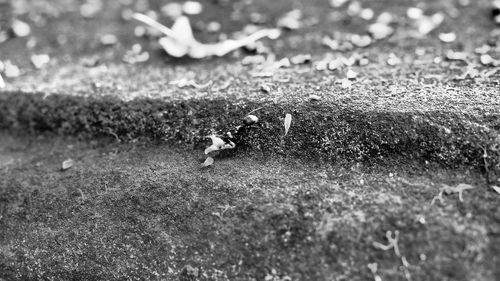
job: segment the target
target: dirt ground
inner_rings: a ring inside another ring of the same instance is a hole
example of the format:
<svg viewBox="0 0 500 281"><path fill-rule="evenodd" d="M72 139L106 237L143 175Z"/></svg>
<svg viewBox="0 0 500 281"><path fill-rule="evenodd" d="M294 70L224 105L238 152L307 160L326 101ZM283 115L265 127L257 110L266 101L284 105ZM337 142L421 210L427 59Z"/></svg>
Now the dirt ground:
<svg viewBox="0 0 500 281"><path fill-rule="evenodd" d="M376 274L387 280L493 280L498 276L500 219L498 204L499 196L486 185L481 174L469 169L444 169L431 164L427 167L414 163L369 166L354 162L333 164L301 161L293 158L273 158L251 155L221 159L212 167L200 168L200 154L168 146L143 143L117 145L111 140L87 142L50 136L31 137L2 134L0 143L1 229L0 266L3 280L71 279L76 280L172 280L179 278L206 280L369 280L375 277L367 264L378 264ZM444 185L455 186L461 183L471 184L475 188L463 191L463 202L456 193L444 195L444 201L431 203ZM388 244L386 231L399 232L397 243L398 251L379 249L374 243ZM69 157L75 161L70 169L61 172L61 163Z"/></svg>
<svg viewBox="0 0 500 281"><path fill-rule="evenodd" d="M21 69L18 77L7 77L1 69L6 88L0 90L0 280L381 280L496 280L500 274L500 196L493 188L500 173L499 65L484 64L476 48L487 46L489 55L500 60L500 29L491 18L491 1L395 1L359 1L364 8L371 8L376 17L369 20L349 15L348 3L337 9L320 0L238 1L204 1L202 14L190 16L196 38L203 42L216 42L222 32L230 37L252 23L272 29L286 12L299 8L303 13L299 30L284 30L277 40L264 39L265 59L273 63L300 54L311 54L310 62L274 69L270 76L259 77L266 63L242 64L245 58L259 53L241 49L223 58L178 59L167 56L154 36L138 37L133 34L138 22L122 19L123 11L159 11L167 1L102 1L102 8L88 19L81 16L82 5L101 1L15 0L12 14L30 25L31 35L0 42L0 61L9 60ZM322 43L323 37L349 33L366 34L367 26L383 11L393 14L395 34L367 46L344 51L333 50ZM235 128L250 111L260 119L235 135L236 149L221 152L210 167L201 168L209 134L222 134ZM421 7L427 15L444 12L444 21L435 30L419 39L410 34L415 27L406 14L409 7ZM334 70L317 70L321 62L362 56L368 64L357 63ZM128 64L122 58L137 42L151 56L147 62ZM38 69L31 63L32 54L49 54L50 62ZM100 41L103 34L115 34L118 42L105 47ZM446 44L439 36L454 31L458 39ZM214 20L222 25L218 32L207 31L206 24ZM288 112L293 119L286 137L283 121ZM466 53L467 59L449 59L449 51ZM170 26L173 21L159 12L159 21ZM358 73L356 79L346 79L348 70ZM71 167L63 171L61 167L68 158ZM181 78L196 85L180 86ZM401 63L388 63L398 57Z"/></svg>

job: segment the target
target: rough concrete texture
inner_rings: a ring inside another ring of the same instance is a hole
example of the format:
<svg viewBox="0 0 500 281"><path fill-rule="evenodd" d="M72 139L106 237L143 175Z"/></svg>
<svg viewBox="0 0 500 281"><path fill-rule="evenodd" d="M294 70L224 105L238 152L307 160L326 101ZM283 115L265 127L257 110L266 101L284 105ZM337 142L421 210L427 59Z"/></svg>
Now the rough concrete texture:
<svg viewBox="0 0 500 281"><path fill-rule="evenodd" d="M69 279L88 280L369 280L375 278L368 265L378 264L376 274L387 280L494 280L498 276L500 216L497 194L485 184L482 175L468 169L444 169L432 164L425 167L416 161L373 166L359 163L321 164L315 161L299 161L295 158L274 158L246 155L217 160L213 167L200 168L197 154L191 150L147 143L117 144L111 141L82 142L73 138L65 139L44 136L32 137L0 134L0 277L9 280ZM445 184L454 187L461 183L470 184L475 188L463 191L463 202L456 193L443 194L443 201L432 202ZM374 242L387 245L386 231L400 232L397 240L398 252L393 249L384 250ZM73 167L61 172L61 163L68 158L74 159Z"/></svg>

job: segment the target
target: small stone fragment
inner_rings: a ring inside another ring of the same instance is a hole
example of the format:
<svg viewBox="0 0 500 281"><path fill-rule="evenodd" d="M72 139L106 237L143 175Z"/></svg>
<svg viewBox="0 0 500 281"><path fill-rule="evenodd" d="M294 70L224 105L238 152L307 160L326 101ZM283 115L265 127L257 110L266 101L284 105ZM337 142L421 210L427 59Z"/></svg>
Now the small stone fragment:
<svg viewBox="0 0 500 281"><path fill-rule="evenodd" d="M329 2L330 6L334 8L338 8L340 7L349 1L350 0L330 0Z"/></svg>
<svg viewBox="0 0 500 281"><path fill-rule="evenodd" d="M301 55L292 56L294 57L290 58L290 62L295 65L301 64L305 64L310 62L311 60L311 55L309 54L299 54Z"/></svg>
<svg viewBox="0 0 500 281"><path fill-rule="evenodd" d="M322 98L320 96L312 94L312 95L309 96L309 99L312 101L318 101Z"/></svg>
<svg viewBox="0 0 500 281"><path fill-rule="evenodd" d="M184 267L181 272L181 275L185 277L194 279L199 277L199 269L192 266L188 264L189 265L184 266Z"/></svg>
<svg viewBox="0 0 500 281"><path fill-rule="evenodd" d="M485 44L483 45L482 46L475 49L475 53L480 54L484 54L488 53L491 49L492 48L488 45Z"/></svg>
<svg viewBox="0 0 500 281"><path fill-rule="evenodd" d="M68 159L62 162L61 170L63 171L67 170L73 166L74 164L74 160L70 159Z"/></svg>
<svg viewBox="0 0 500 281"><path fill-rule="evenodd" d="M80 6L80 15L84 18L89 19L95 17L102 9L102 2L99 0L89 0L84 3L84 4Z"/></svg>
<svg viewBox="0 0 500 281"><path fill-rule="evenodd" d="M11 28L13 33L16 37L24 37L28 36L31 32L31 30L30 26L26 23L20 20L16 19L15 18L12 22Z"/></svg>
<svg viewBox="0 0 500 281"><path fill-rule="evenodd" d="M333 60L328 63L328 69L332 71L339 69L344 65L343 60L342 58L338 58L334 60Z"/></svg>
<svg viewBox="0 0 500 281"><path fill-rule="evenodd" d="M407 9L407 17L415 20L420 18L423 17L424 13L422 9L414 7L411 7Z"/></svg>
<svg viewBox="0 0 500 281"><path fill-rule="evenodd" d="M105 46L110 46L116 44L118 42L118 38L113 34L105 34L101 36L100 39L99 38L101 44Z"/></svg>
<svg viewBox="0 0 500 281"><path fill-rule="evenodd" d="M190 15L196 15L200 14L203 10L203 7L201 3L194 1L186 1L182 6L182 10L185 14Z"/></svg>
<svg viewBox="0 0 500 281"><path fill-rule="evenodd" d="M390 53L392 54L389 54L389 56L387 60L387 64L391 66L394 66L402 63L401 59L397 57L394 53Z"/></svg>
<svg viewBox="0 0 500 281"><path fill-rule="evenodd" d="M303 24L299 21L302 17L302 11L297 9L296 9L287 13L282 17L279 19L277 23L278 27L285 28L285 29L294 30L300 28Z"/></svg>
<svg viewBox="0 0 500 281"><path fill-rule="evenodd" d="M203 162L201 166L203 167L207 167L213 165L214 161L215 160L211 157L207 157L205 161Z"/></svg>
<svg viewBox="0 0 500 281"><path fill-rule="evenodd" d="M370 36L366 35L362 35L354 34L351 38L351 42L356 46L362 48L369 46L372 42L372 40Z"/></svg>
<svg viewBox="0 0 500 281"><path fill-rule="evenodd" d="M49 55L45 54L40 54L38 55L36 54L31 56L31 63L36 67L34 68L40 69L50 62L50 58Z"/></svg>
<svg viewBox="0 0 500 281"><path fill-rule="evenodd" d="M394 29L390 26L384 23L380 23L378 22L370 25L369 24L368 30L369 34L376 40L384 39L385 38L391 35L394 31Z"/></svg>
<svg viewBox="0 0 500 281"><path fill-rule="evenodd" d="M269 85L265 84L263 84L262 86L261 84L260 90L265 93L270 93L271 91L271 87Z"/></svg>
<svg viewBox="0 0 500 281"><path fill-rule="evenodd" d="M492 57L491 56L487 54L483 54L482 56L481 54L480 60L481 64L482 64L486 66L496 66L500 65L500 60L497 60Z"/></svg>
<svg viewBox="0 0 500 281"><path fill-rule="evenodd" d="M359 73L357 73L351 69L348 69L347 73L346 74L346 78L350 80L352 80L356 79L356 78L358 74Z"/></svg>
<svg viewBox="0 0 500 281"><path fill-rule="evenodd" d="M181 16L183 11L183 7L182 4L176 2L172 2L165 5L161 8L161 12L166 16L171 18L174 19Z"/></svg>
<svg viewBox="0 0 500 281"><path fill-rule="evenodd" d="M369 20L373 19L374 15L374 11L372 9L368 8L363 8L365 9L362 9L359 16L363 19L368 21Z"/></svg>
<svg viewBox="0 0 500 281"><path fill-rule="evenodd" d="M441 33L439 34L439 38L442 42L449 43L454 42L456 39L456 34L454 32L451 32L447 33Z"/></svg>
<svg viewBox="0 0 500 281"><path fill-rule="evenodd" d="M5 76L6 77L11 78L15 78L20 76L21 72L18 66L15 65L11 63L12 62L8 60L4 62L4 68L3 73Z"/></svg>
<svg viewBox="0 0 500 281"><path fill-rule="evenodd" d="M247 115L243 120L244 124L247 125L251 125L257 123L259 119L258 118L257 116L253 115Z"/></svg>
<svg viewBox="0 0 500 281"><path fill-rule="evenodd" d="M461 60L465 61L467 58L467 53L463 52L457 52L450 50L448 50L446 54L446 58L449 60Z"/></svg>
<svg viewBox="0 0 500 281"><path fill-rule="evenodd" d="M215 21L212 21L208 23L206 28L208 32L215 33L219 32L221 28L221 24L219 22Z"/></svg>

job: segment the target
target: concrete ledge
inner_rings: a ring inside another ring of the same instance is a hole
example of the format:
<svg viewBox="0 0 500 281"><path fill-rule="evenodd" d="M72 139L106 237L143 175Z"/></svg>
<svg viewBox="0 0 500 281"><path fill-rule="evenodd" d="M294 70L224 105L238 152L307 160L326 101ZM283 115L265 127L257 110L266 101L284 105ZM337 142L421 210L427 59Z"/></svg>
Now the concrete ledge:
<svg viewBox="0 0 500 281"><path fill-rule="evenodd" d="M337 104L330 102L261 103L248 100L204 99L192 99L185 101L166 101L142 98L127 102L113 97L101 97L97 98L62 95L49 95L15 92L5 92L0 95L0 128L28 130L32 132L53 132L66 135L76 135L87 137L112 136L122 141L128 141L138 138L177 142L197 149L206 146L209 141L205 136L215 133L222 134L242 124L242 120L248 112L258 109L254 114L260 118L258 123L244 128L233 137L237 147L236 151L247 150L281 154L310 159L375 161L386 158L397 157L416 159L450 165L468 165L485 168L485 162L490 170L498 164L499 146L500 113L494 114L475 115L457 112L429 111L425 112L361 110L354 109L347 104ZM286 113L290 113L293 118L289 134L285 138L283 120Z"/></svg>

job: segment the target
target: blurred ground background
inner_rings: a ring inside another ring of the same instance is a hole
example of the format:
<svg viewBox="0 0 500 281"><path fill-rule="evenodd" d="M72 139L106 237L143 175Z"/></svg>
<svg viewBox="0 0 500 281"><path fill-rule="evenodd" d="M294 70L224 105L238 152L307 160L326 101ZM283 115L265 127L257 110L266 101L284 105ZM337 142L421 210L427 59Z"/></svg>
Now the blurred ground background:
<svg viewBox="0 0 500 281"><path fill-rule="evenodd" d="M176 6L165 6L173 1L134 0L114 1L15 1L0 1L0 72L4 86L0 90L0 280L355 280L495 280L499 275L500 215L498 207L499 135L500 31L492 1L449 0L445 1L231 1L217 0L201 2L202 10L189 16L197 40L209 43L240 36L247 31L278 27L283 31L277 40L265 39L220 58L172 58L158 45L158 34L129 18L132 12L144 13L171 27ZM209 134L222 134L236 127L251 110L260 120L235 136L236 149L220 153L211 167L201 167ZM390 243L386 231L398 232L397 249L380 246ZM283 124L285 113L292 114L292 125L285 138ZM393 31L377 40L378 32L389 27ZM466 187L460 200L457 187ZM442 190L443 201L434 199ZM433 23L432 14L443 19ZM369 32L376 22L383 25ZM429 33L418 32L428 27Z"/></svg>

